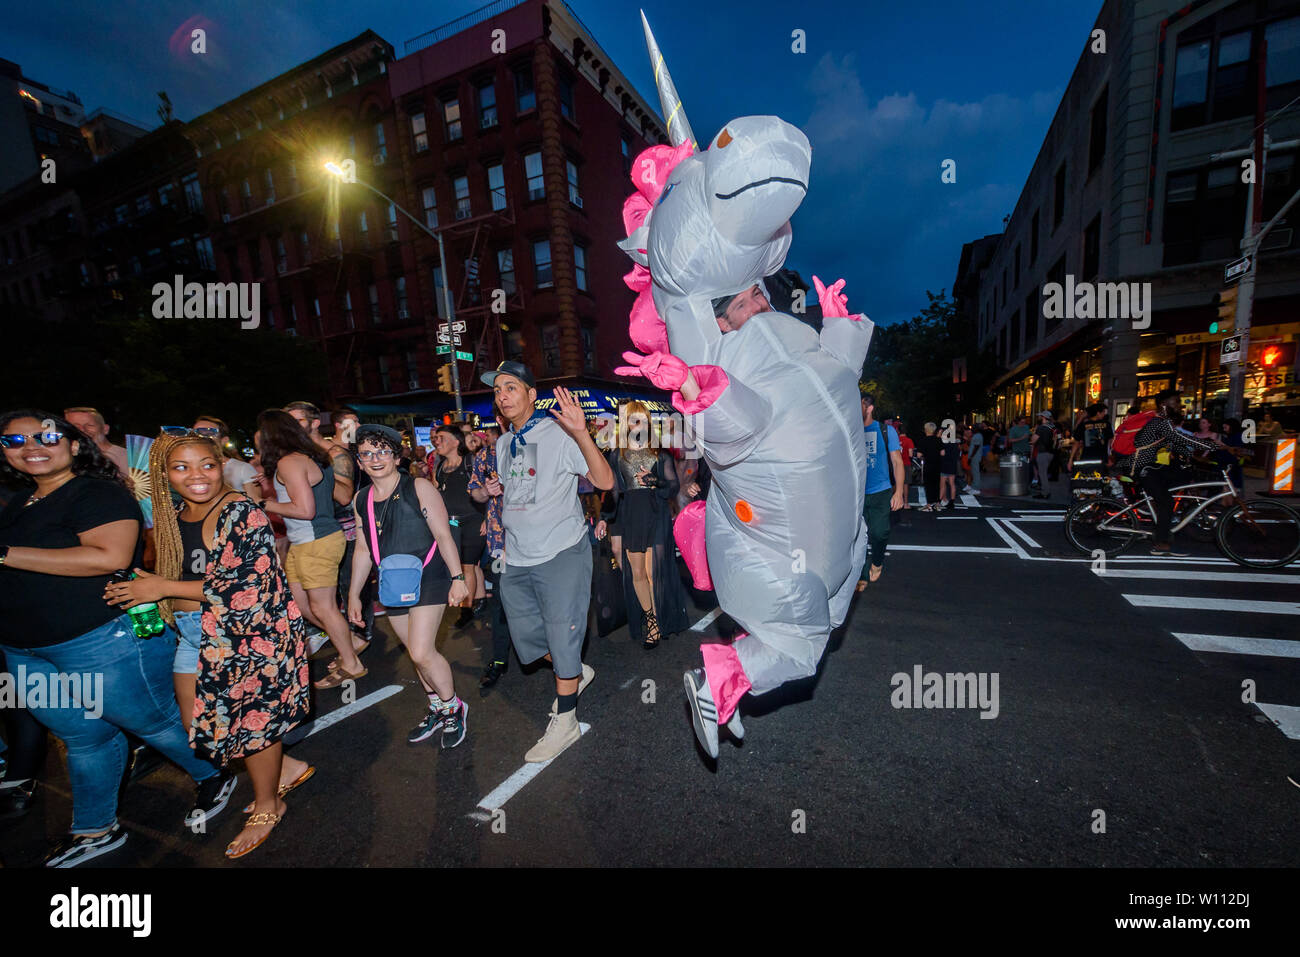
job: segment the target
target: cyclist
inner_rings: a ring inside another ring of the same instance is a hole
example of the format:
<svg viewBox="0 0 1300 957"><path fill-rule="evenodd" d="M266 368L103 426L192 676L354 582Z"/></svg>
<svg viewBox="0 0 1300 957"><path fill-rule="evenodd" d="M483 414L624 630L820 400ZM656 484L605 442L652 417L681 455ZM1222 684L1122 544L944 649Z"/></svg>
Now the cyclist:
<svg viewBox="0 0 1300 957"><path fill-rule="evenodd" d="M1174 551L1171 534L1173 499L1170 488L1194 482L1188 466L1192 450L1210 451L1215 447L1175 428L1184 418L1179 391L1167 388L1156 396L1156 412L1134 437L1134 454L1118 459L1117 469L1135 477L1143 489L1152 499L1156 514L1156 526L1151 554L1155 556L1179 556L1187 553Z"/></svg>

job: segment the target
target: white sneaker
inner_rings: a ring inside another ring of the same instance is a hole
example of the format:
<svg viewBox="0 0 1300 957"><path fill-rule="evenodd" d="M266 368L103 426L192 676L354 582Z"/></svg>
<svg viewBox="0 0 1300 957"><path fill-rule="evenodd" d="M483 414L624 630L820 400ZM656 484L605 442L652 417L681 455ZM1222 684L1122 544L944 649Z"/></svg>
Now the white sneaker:
<svg viewBox="0 0 1300 957"><path fill-rule="evenodd" d="M745 736L745 730L741 721L738 708L730 718L726 726L729 732L738 740L743 740Z"/></svg>
<svg viewBox="0 0 1300 957"><path fill-rule="evenodd" d="M570 711L564 714L558 714L552 710L545 735L525 754L525 761L529 763L537 763L549 761L558 755L581 737L581 731L577 720L576 711Z"/></svg>
<svg viewBox="0 0 1300 957"><path fill-rule="evenodd" d="M588 664L582 663L582 674L578 688L577 693L579 697L594 677L595 672ZM551 713L558 712L558 697L552 701Z"/></svg>
<svg viewBox="0 0 1300 957"><path fill-rule="evenodd" d="M704 669L698 668L684 673L684 684L691 710L691 715L697 739L707 754L714 759L718 758L718 734L717 709L711 695Z"/></svg>
<svg viewBox="0 0 1300 957"><path fill-rule="evenodd" d="M308 650L309 657L314 655L331 640L324 631L319 631L308 637Z"/></svg>

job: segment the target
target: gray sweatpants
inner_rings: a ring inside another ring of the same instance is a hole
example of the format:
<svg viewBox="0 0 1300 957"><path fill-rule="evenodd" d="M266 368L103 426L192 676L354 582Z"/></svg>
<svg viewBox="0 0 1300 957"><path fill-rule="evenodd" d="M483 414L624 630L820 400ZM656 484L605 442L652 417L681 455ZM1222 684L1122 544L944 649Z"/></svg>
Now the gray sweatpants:
<svg viewBox="0 0 1300 957"><path fill-rule="evenodd" d="M1045 496L1050 496L1049 477L1049 471L1050 465L1054 457L1054 453L1038 453L1035 458L1038 476L1040 484L1040 493Z"/></svg>
<svg viewBox="0 0 1300 957"><path fill-rule="evenodd" d="M550 653L555 676L563 680L582 676L581 652L586 633L592 574L592 550L585 533L576 544L560 552L548 561L532 566L515 566L508 563L501 575L500 597L509 625L511 639L521 664L530 664Z"/></svg>

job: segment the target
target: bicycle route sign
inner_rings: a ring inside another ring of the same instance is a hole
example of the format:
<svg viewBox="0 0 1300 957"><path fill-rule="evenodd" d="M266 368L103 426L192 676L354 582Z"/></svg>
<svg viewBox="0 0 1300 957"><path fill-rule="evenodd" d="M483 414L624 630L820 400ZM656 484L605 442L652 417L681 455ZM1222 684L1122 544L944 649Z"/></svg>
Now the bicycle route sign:
<svg viewBox="0 0 1300 957"><path fill-rule="evenodd" d="M1228 337L1222 340L1221 350L1220 365L1239 361L1241 356L1242 335Z"/></svg>

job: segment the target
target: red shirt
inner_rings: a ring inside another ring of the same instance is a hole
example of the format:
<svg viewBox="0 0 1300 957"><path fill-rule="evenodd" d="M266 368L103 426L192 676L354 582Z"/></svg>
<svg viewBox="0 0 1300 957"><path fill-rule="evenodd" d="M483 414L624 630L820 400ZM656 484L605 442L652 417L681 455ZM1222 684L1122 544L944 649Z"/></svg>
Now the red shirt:
<svg viewBox="0 0 1300 957"><path fill-rule="evenodd" d="M912 453L915 447L914 442L908 437L902 434L899 439L905 470L910 468L912 460Z"/></svg>

